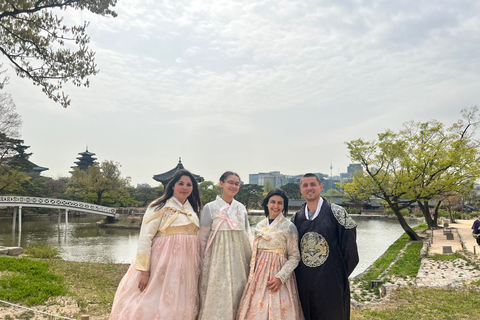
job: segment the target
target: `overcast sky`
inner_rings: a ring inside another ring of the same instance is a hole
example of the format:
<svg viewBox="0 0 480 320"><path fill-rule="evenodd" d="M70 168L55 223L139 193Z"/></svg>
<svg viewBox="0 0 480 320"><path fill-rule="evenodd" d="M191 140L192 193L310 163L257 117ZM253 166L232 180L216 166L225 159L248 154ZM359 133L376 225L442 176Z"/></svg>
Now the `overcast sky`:
<svg viewBox="0 0 480 320"><path fill-rule="evenodd" d="M224 170L236 170L247 184L249 173L279 171L284 174L302 174L306 172L330 173L331 162L334 175L345 171L350 161L345 142L358 138L373 139L387 128L398 131L404 122L436 119L449 125L459 119L461 109L480 104L480 1L331 1L233 0L199 1L119 0L116 9L118 18L104 17L82 12L65 12L68 21L91 21L88 29L100 74L91 78L90 88L66 88L73 103L66 109L48 99L39 88L13 74L5 91L10 93L23 120L22 137L33 154L30 159L36 164L50 168L42 175L54 177L66 176L79 153L87 148L101 160L112 160L121 164L122 175L131 177L132 184L143 183L158 185L151 176L175 168L180 156L186 168L208 180L216 181Z"/></svg>

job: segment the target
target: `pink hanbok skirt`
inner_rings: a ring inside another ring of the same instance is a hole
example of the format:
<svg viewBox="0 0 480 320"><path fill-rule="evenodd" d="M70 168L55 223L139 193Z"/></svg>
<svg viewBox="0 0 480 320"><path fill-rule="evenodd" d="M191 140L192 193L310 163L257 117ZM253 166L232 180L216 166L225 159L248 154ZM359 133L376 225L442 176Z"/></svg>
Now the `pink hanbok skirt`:
<svg viewBox="0 0 480 320"><path fill-rule="evenodd" d="M136 270L133 262L121 281L117 290L109 320L139 320L170 319L193 320L197 318L199 301L198 294L198 283L200 272L200 253L198 235L181 235L177 234L155 238L152 243L150 277L148 284L142 293L138 288L140 271Z"/></svg>
<svg viewBox="0 0 480 320"><path fill-rule="evenodd" d="M290 277L281 287L278 291L272 293L269 289L267 282L279 272L287 259L277 253L258 250L256 258L256 262L254 275L252 280L247 283L242 298L237 315L237 319L260 320L277 320L282 319L289 320L304 319L298 294L295 276L293 272Z"/></svg>

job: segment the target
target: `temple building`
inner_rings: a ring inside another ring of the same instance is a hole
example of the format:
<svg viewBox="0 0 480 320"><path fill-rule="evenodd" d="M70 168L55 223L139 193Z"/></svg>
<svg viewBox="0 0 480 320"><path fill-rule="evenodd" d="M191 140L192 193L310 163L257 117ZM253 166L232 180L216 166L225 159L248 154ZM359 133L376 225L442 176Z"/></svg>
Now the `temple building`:
<svg viewBox="0 0 480 320"><path fill-rule="evenodd" d="M95 153L89 152L87 147L85 152L82 152L78 154L80 155L76 158L79 161L75 161L76 166L71 166L72 169L79 168L77 169L83 170L87 170L88 167L94 164L95 160L98 158L92 157L96 154ZM74 171L70 171L71 174Z"/></svg>
<svg viewBox="0 0 480 320"><path fill-rule="evenodd" d="M176 172L181 169L185 169L181 161L181 158L179 158L179 161L176 167L164 173L153 175L153 179L159 182L165 187L168 183L173 177ZM198 175L192 173L192 174L195 178L195 180L199 183L204 181L204 178Z"/></svg>

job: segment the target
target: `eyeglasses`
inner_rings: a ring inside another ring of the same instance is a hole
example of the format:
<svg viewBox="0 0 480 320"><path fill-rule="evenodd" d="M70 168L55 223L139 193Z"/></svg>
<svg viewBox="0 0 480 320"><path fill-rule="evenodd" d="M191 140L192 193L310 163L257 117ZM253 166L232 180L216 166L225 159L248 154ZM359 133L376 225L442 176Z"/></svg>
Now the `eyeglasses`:
<svg viewBox="0 0 480 320"><path fill-rule="evenodd" d="M235 182L231 180L226 181L228 184L233 186L233 185L238 187L240 184L239 182Z"/></svg>

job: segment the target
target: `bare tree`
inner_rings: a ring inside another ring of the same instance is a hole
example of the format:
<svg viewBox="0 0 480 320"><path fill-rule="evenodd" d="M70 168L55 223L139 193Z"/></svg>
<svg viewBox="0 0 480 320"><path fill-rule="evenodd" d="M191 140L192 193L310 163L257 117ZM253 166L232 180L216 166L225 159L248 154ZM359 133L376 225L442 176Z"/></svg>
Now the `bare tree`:
<svg viewBox="0 0 480 320"><path fill-rule="evenodd" d="M20 128L22 124L21 116L16 112L16 107L12 99L10 94L6 93L0 93L0 133L4 134L7 137L14 138L18 138L20 135Z"/></svg>

